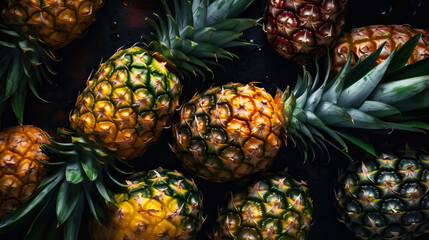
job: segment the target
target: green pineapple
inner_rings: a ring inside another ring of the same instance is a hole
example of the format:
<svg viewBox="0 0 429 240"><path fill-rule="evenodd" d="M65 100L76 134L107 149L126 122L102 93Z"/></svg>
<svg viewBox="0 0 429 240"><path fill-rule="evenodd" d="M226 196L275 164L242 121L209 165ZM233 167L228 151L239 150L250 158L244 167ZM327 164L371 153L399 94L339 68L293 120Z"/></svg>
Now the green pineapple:
<svg viewBox="0 0 429 240"><path fill-rule="evenodd" d="M303 240L307 238L312 220L313 205L304 182L299 182L288 176L281 174L276 174L263 177L249 185L241 192L232 194L227 205L221 208L213 237L214 240L228 240L249 239L260 240L264 239L281 240L292 239Z"/></svg>
<svg viewBox="0 0 429 240"><path fill-rule="evenodd" d="M336 191L336 196L338 200L338 210L340 214L340 221L346 224L349 229L360 239L411 239L429 231L429 156L427 151L413 151L409 149L401 150L392 150L380 153L376 157L370 156L351 162L346 171L340 175Z"/></svg>
<svg viewBox="0 0 429 240"><path fill-rule="evenodd" d="M159 137L162 129L168 128L173 114L178 105L178 99L181 92L180 79L212 72L209 65L218 65L216 59L232 59L238 56L223 48L252 44L239 38L244 30L256 25L257 20L236 17L254 1L242 0L229 1L219 0L207 1L203 0L173 1L175 11L171 12L165 1L161 1L166 8L166 21L156 14L158 21L149 20L155 30L155 34L145 37L146 41L142 45L120 50L104 63L88 82L87 87L78 98L75 108L70 115L70 120L73 131L59 130L65 141L53 141L53 145L44 146L55 163L51 175L42 183L40 188L26 204L0 223L0 234L31 220L36 227L31 227L28 235L33 239L44 239L44 235L39 233L50 231L53 238L62 234L67 239L77 239L83 214L82 209L87 205L98 222L103 223L105 200L115 205L112 188L127 188L123 180L127 173L123 161L139 156Z"/></svg>

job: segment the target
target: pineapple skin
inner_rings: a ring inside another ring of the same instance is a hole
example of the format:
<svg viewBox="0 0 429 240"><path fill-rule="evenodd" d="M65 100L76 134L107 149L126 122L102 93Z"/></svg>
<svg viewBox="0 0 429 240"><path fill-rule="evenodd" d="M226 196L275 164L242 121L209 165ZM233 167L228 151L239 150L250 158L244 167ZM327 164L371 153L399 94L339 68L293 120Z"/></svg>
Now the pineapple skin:
<svg viewBox="0 0 429 240"><path fill-rule="evenodd" d="M220 87L212 88L195 96L181 107L180 118L174 125L173 133L175 140L174 151L186 169L204 179L216 182L222 182L235 180L247 175L264 170L270 165L281 146L284 130L283 125L282 104L263 89L250 84L236 84L231 83Z"/></svg>
<svg viewBox="0 0 429 240"><path fill-rule="evenodd" d="M340 175L336 191L338 202L339 219L360 239L412 239L428 231L429 225L429 156L427 152L405 150L392 152L381 153L376 157L369 157L365 160L352 162L344 173Z"/></svg>
<svg viewBox="0 0 429 240"><path fill-rule="evenodd" d="M341 32L344 23L347 0L268 0L264 20L264 31L269 42L273 47L275 51L285 58L300 64L309 64L314 63L314 59L316 55L320 56L326 52L326 46L333 47Z"/></svg>
<svg viewBox="0 0 429 240"><path fill-rule="evenodd" d="M333 70L338 73L346 63L350 48L356 54L358 58L366 58L385 42L387 42L380 54L376 62L377 65L386 60L389 55L398 47L400 47L412 37L418 33L422 34L414 50L407 63L410 64L423 59L429 57L429 31L421 29L413 28L407 25L372 25L353 29L349 32L343 33L339 39L338 42L332 50L332 54ZM353 67L356 63L355 59L352 57L351 67Z"/></svg>
<svg viewBox="0 0 429 240"><path fill-rule="evenodd" d="M128 49L118 51L102 65L92 79L87 82L87 87L79 96L74 109L70 117L71 128L83 134L93 141L102 144L110 150L116 152L122 159L131 159L142 155L149 145L157 141L163 129L170 127L173 115L179 105L179 98L182 88L178 77L173 73L169 71L167 60L158 55L151 53L140 47L135 46Z"/></svg>
<svg viewBox="0 0 429 240"><path fill-rule="evenodd" d="M232 194L227 205L221 208L213 235L213 240L257 239L264 239L281 240L285 239L296 240L306 240L312 220L313 205L304 182L298 182L289 176L282 174L275 174L263 177L244 187L241 192Z"/></svg>
<svg viewBox="0 0 429 240"><path fill-rule="evenodd" d="M172 239L195 239L204 220L202 210L202 196L192 179L185 178L180 172L163 169L157 169L138 174L134 176L128 181L128 191L124 193L119 193L115 195L117 206L109 204L107 223L102 226L94 220L91 223L91 230L94 240L124 240L122 239L135 240L142 239L149 240Z"/></svg>
<svg viewBox="0 0 429 240"><path fill-rule="evenodd" d="M48 46L57 49L62 48L67 45L76 38L82 36L84 32L96 19L96 15L99 9L103 4L103 0L51 0L47 1L35 0L9 0L2 13L3 18L6 24L11 25L18 25L26 32Z"/></svg>
<svg viewBox="0 0 429 240"><path fill-rule="evenodd" d="M50 143L47 133L36 127L29 125L22 126L17 126L5 129L0 132L0 219L5 218L8 214L12 212L29 199L32 194L37 188L43 179L45 174L44 166L38 161L47 161L50 159L40 150L41 145Z"/></svg>

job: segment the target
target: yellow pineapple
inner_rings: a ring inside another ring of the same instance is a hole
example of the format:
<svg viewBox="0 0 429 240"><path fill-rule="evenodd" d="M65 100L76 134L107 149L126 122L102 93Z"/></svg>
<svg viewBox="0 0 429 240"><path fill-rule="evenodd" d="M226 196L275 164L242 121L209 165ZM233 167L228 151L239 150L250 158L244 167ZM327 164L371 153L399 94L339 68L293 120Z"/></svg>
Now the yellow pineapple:
<svg viewBox="0 0 429 240"><path fill-rule="evenodd" d="M125 239L134 240L143 239L148 240L171 239L195 239L200 227L203 222L202 205L202 197L192 180L186 178L181 174L177 172L163 169L158 169L136 174L128 180L128 187L126 192L115 194L117 205L109 204L108 217L108 223L101 225L94 221L91 226L92 234L95 240L121 240Z"/></svg>
<svg viewBox="0 0 429 240"><path fill-rule="evenodd" d="M179 104L179 98L182 88L178 76L169 70L165 58L149 53L143 48L135 46L128 49L120 50L102 64L92 79L88 81L87 87L80 95L77 101L76 106L70 117L71 127L82 133L95 142L101 143L109 149L115 152L123 158L131 159L141 155L151 143L156 142L162 130L169 127L171 123L171 118Z"/></svg>

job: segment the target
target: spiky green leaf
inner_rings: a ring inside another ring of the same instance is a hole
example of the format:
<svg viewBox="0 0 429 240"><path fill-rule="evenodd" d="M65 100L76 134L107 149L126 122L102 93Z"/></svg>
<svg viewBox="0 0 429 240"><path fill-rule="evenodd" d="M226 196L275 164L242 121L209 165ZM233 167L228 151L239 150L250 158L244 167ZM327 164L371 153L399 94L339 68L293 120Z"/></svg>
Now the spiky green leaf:
<svg viewBox="0 0 429 240"><path fill-rule="evenodd" d="M65 223L64 228L63 240L77 240L80 234L80 227L82 220L84 210L85 198L83 194L79 194L79 199L78 197L77 203L73 211Z"/></svg>
<svg viewBox="0 0 429 240"><path fill-rule="evenodd" d="M39 211L43 207L41 204L45 203L49 194L51 194L54 189L59 186L58 184L63 180L63 176L60 170L58 172L52 175L49 179L49 181L42 182L41 186L44 187L39 187L37 191L33 193L32 197L19 208L10 214L4 219L0 223L0 234L4 233L9 230L13 229L20 225L24 222L27 221L26 217L32 216L32 214Z"/></svg>
<svg viewBox="0 0 429 240"><path fill-rule="evenodd" d="M360 79L343 90L340 95L338 101L338 105L343 106L352 107L356 108L365 101L365 100L372 92L376 88L378 84L381 80L391 60L395 54L393 52L385 61L377 66L373 69L367 74Z"/></svg>
<svg viewBox="0 0 429 240"><path fill-rule="evenodd" d="M82 161L77 157L79 156L73 156L68 163L66 167L65 177L66 175L66 181L73 184L77 184L83 181L84 179L84 177L80 162Z"/></svg>
<svg viewBox="0 0 429 240"><path fill-rule="evenodd" d="M394 115L400 114L400 111L394 107L385 103L377 101L366 100L358 109L360 111L364 112L369 113L374 116L379 118Z"/></svg>
<svg viewBox="0 0 429 240"><path fill-rule="evenodd" d="M376 156L376 153L373 145L369 144L368 142L357 137L340 131L336 131L336 133L345 139L351 142L355 145L363 149L367 152L374 156Z"/></svg>
<svg viewBox="0 0 429 240"><path fill-rule="evenodd" d="M56 215L58 220L58 224L60 225L64 223L72 213L74 211L76 211L75 207L78 201L81 194L82 189L80 185L74 184L64 180L58 192L56 206Z"/></svg>
<svg viewBox="0 0 429 240"><path fill-rule="evenodd" d="M379 48L367 57L363 59L364 60L360 59L359 60L355 66L348 72L344 81L345 87L346 88L357 81L363 77L368 73L368 69L372 69L376 62L378 58L386 43L384 42L385 43L381 44Z"/></svg>
<svg viewBox="0 0 429 240"><path fill-rule="evenodd" d="M104 185L103 176L100 175L95 181L95 185L99 193L103 198L109 202L114 203L115 203L115 200L111 191Z"/></svg>
<svg viewBox="0 0 429 240"><path fill-rule="evenodd" d="M12 95L11 99L11 103L12 109L14 113L18 120L18 122L21 126L23 125L24 113L24 109L26 101L27 87L26 85L21 84L20 86L19 84L17 91Z"/></svg>
<svg viewBox="0 0 429 240"><path fill-rule="evenodd" d="M411 38L399 49L398 49L395 57L392 61L392 64L390 64L386 72L388 73L392 70L394 70L403 67L408 61L410 57L415 50L415 48L421 36L421 33L418 33Z"/></svg>
<svg viewBox="0 0 429 240"><path fill-rule="evenodd" d="M57 229L55 222L50 222L50 217L53 216L55 217L55 202L49 200L43 203L44 206L37 214L31 225L29 230L26 235L25 240L54 240L58 239Z"/></svg>
<svg viewBox="0 0 429 240"><path fill-rule="evenodd" d="M418 94L426 89L429 85L429 75L425 75L427 76L422 76L411 78L390 82L380 84L368 98L372 100L389 104L393 104L404 101Z"/></svg>
<svg viewBox="0 0 429 240"><path fill-rule="evenodd" d="M94 159L88 156L83 156L85 157L81 158L81 162L80 163L86 175L90 181L94 181L97 179L99 170L98 167L98 166L94 161Z"/></svg>

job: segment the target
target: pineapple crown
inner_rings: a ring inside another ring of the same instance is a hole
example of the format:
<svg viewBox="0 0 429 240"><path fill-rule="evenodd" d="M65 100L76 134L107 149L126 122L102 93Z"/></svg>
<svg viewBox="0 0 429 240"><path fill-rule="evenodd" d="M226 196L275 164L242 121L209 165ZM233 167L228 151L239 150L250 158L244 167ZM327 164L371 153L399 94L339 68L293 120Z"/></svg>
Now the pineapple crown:
<svg viewBox="0 0 429 240"><path fill-rule="evenodd" d="M292 93L287 89L281 97L284 103L283 108L285 119L285 126L288 136L300 150L306 161L310 156L314 159L316 150L329 156L326 144L330 145L348 155L348 148L345 139L375 156L375 151L372 145L365 139L366 135L361 133L380 132L387 134L396 129L398 130L423 132L429 129L429 124L417 120L426 117L421 114L412 115L411 111L429 108L429 58L405 66L421 35L417 34L400 48L395 50L385 61L377 66L373 67L385 44L380 46L373 54L364 59L359 59L355 67L350 69L352 54L348 56L347 63L333 79L328 80L330 74L326 75L322 83L317 62L316 67L317 71L314 80L307 70L303 67L303 75L299 77ZM358 133L352 129L365 130ZM330 63L328 63L328 74L330 71Z"/></svg>
<svg viewBox="0 0 429 240"><path fill-rule="evenodd" d="M0 222L0 235L6 232L19 227L26 223L31 222L26 238L35 240L48 239L78 239L80 226L87 205L96 220L101 223L105 222L106 201L115 204L116 202L113 196L112 189L126 189L127 185L122 183L117 179L122 179L131 174L121 169L129 167L120 157L83 136L73 132L59 129L57 134L69 141L61 142L51 139L52 145L42 145L42 150L52 159L61 159L61 161L49 162L43 161L49 172L48 176L44 179L30 199Z"/></svg>
<svg viewBox="0 0 429 240"><path fill-rule="evenodd" d="M53 54L42 46L36 38L31 38L28 34L22 33L6 26L0 24L0 53L1 51L0 60L1 64L0 69L0 116L5 106L6 100L10 100L12 109L22 127L24 109L27 91L29 87L31 91L38 99L47 102L38 94L38 88L43 82L45 78L49 83L49 77L56 74L50 65L48 60L57 60Z"/></svg>
<svg viewBox="0 0 429 240"><path fill-rule="evenodd" d="M237 55L224 49L225 48L240 46L252 45L252 43L239 39L243 35L243 31L256 25L258 20L243 18L235 18L240 14L254 1L252 0L174 0L174 14L170 9L165 0L161 0L165 8L167 21L165 21L155 13L154 14L158 21L147 19L154 27L155 33L148 36L142 36L150 43L146 46L151 50L159 53L172 62L182 73L188 77L192 74L195 76L200 75L205 78L204 70L214 74L208 65L222 66L218 63L218 59L226 59L231 60L238 57Z"/></svg>

